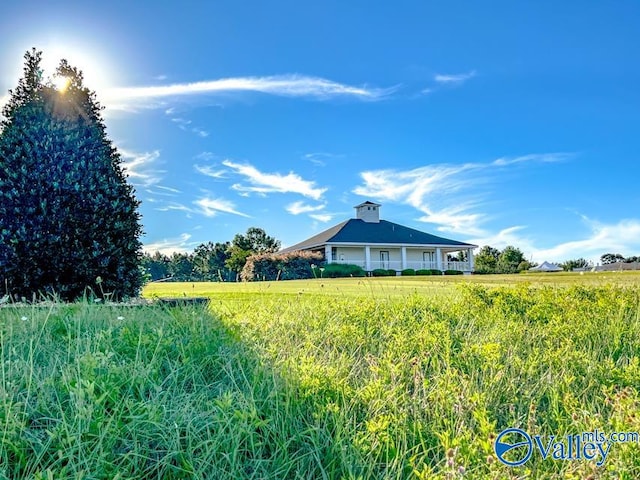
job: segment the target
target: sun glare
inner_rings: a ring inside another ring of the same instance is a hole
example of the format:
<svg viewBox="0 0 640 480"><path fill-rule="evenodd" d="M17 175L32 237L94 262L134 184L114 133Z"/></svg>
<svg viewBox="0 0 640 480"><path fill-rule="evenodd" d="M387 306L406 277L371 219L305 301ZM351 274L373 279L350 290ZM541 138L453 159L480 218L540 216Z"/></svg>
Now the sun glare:
<svg viewBox="0 0 640 480"><path fill-rule="evenodd" d="M89 46L78 47L70 43L65 45L57 44L43 45L39 47L43 52L43 60L41 65L43 69L45 77L49 77L52 81L57 89L63 92L69 87L69 79L64 77L55 76L55 71L61 59L66 59L72 67L76 67L83 73L84 79L84 85L91 90L99 92L101 90L112 86L112 77L108 62L102 59L103 57L99 51L92 51Z"/></svg>
<svg viewBox="0 0 640 480"><path fill-rule="evenodd" d="M62 93L64 93L68 88L71 82L71 80L69 77L57 75L53 77L53 83L56 89Z"/></svg>

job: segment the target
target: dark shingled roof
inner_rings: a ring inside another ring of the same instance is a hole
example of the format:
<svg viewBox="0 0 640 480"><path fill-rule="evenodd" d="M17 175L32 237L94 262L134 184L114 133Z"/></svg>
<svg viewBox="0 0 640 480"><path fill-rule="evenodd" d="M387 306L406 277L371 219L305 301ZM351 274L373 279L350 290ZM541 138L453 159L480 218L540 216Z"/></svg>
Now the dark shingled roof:
<svg viewBox="0 0 640 480"><path fill-rule="evenodd" d="M302 242L282 250L284 252L294 251L334 242L338 243L342 242L368 244L403 244L455 246L468 247L476 247L474 245L426 233L388 221L382 220L378 223L364 221L360 219L349 219Z"/></svg>

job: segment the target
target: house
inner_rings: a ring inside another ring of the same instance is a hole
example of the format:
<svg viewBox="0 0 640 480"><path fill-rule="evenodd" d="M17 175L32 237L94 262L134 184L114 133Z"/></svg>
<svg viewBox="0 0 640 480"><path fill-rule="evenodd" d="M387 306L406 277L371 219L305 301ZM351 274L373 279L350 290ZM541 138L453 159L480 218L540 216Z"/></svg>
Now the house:
<svg viewBox="0 0 640 480"><path fill-rule="evenodd" d="M437 236L384 220L380 219L380 204L367 201L356 206L356 217L342 222L306 240L282 250L282 253L301 250L322 253L326 262L359 265L366 271L377 269L393 269L398 271L409 268L417 269L457 270L470 273L474 269L473 250L478 246ZM452 256L463 251L463 261L453 260L454 257L460 259L460 255Z"/></svg>
<svg viewBox="0 0 640 480"><path fill-rule="evenodd" d="M628 262L630 263L622 262L616 262L612 263L603 265L599 265L594 268L594 271L602 272L611 271L625 271L640 270L640 262Z"/></svg>

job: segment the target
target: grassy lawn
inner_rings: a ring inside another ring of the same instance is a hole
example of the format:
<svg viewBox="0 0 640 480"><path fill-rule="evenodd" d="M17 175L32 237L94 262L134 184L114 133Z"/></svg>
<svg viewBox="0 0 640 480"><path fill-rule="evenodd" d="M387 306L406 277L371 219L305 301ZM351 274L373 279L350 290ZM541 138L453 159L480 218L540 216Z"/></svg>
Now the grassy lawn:
<svg viewBox="0 0 640 480"><path fill-rule="evenodd" d="M318 295L334 297L374 297L378 298L399 297L413 294L441 296L455 294L455 285L471 283L489 287L500 286L515 286L523 283L538 286L546 285L564 287L578 284L596 286L609 285L640 285L640 272L629 272L585 273L560 272L551 274L546 273L506 275L417 276L322 279L270 282L213 283L209 282L157 282L149 284L144 289L143 296L150 298L168 296L205 296L216 300L253 298L257 295L263 297L289 295Z"/></svg>
<svg viewBox="0 0 640 480"><path fill-rule="evenodd" d="M555 274L549 275L385 278L239 284L149 284L144 296L211 296L210 306L177 308L108 306L82 304L0 308L0 479L200 479L525 479L640 479L640 444L612 444L605 462L546 460L536 451L522 467L507 467L496 459L492 445L498 433L511 426L545 438L585 432L640 431L640 289L637 274Z"/></svg>

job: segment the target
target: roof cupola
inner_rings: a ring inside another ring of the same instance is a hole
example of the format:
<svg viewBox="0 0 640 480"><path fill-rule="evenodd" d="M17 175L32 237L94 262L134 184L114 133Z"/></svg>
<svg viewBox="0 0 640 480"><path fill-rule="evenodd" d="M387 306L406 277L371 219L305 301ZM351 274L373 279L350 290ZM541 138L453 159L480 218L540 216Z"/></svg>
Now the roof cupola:
<svg viewBox="0 0 640 480"><path fill-rule="evenodd" d="M382 205L368 201L367 201L354 207L356 210L356 218L368 223L380 223L379 210Z"/></svg>

